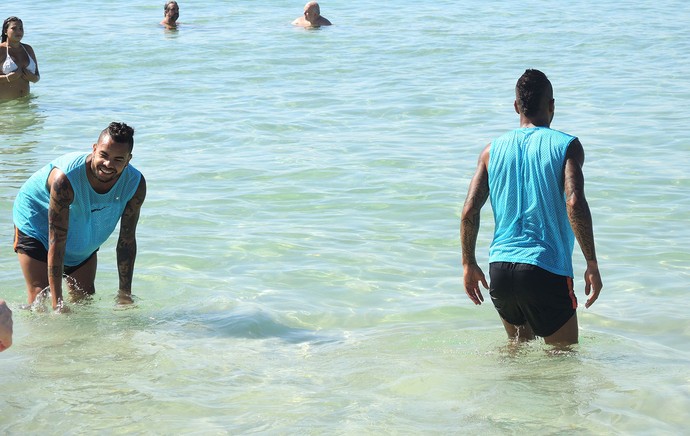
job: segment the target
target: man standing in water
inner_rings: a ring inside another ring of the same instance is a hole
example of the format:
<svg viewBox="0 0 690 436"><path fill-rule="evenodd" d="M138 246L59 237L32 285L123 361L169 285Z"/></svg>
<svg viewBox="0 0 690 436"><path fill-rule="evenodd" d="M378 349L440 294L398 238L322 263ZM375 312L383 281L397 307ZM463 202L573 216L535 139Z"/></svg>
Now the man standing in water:
<svg viewBox="0 0 690 436"><path fill-rule="evenodd" d="M177 27L177 20L179 17L179 7L177 2L173 0L170 0L165 3L164 8L164 19L159 23L169 29L173 29Z"/></svg>
<svg viewBox="0 0 690 436"><path fill-rule="evenodd" d="M50 287L53 310L65 311L62 292L63 274L67 276L70 294L75 300L95 293L95 281L98 249L111 235L119 220L120 228L116 251L119 276L119 303L131 303L131 286L137 248L135 234L140 212L146 193L145 178L130 163L134 141L134 130L125 124L113 122L101 132L90 153L75 152L59 157L32 175L21 188L14 203L13 214L15 229L15 249L27 285L28 303L32 304L45 288Z"/></svg>
<svg viewBox="0 0 690 436"><path fill-rule="evenodd" d="M320 15L320 9L319 4L315 1L309 1L304 7L303 16L299 17L292 22L293 25L303 27L314 27L327 26L332 25L330 21L324 17Z"/></svg>
<svg viewBox="0 0 690 436"><path fill-rule="evenodd" d="M589 297L584 307L590 307L598 298L602 285L596 257L591 215L585 196L583 175L584 151L578 138L549 128L555 111L552 84L541 71L529 69L517 80L514 107L519 116L520 127L501 136L485 147L480 155L477 169L472 179L462 213L461 235L464 287L469 298L478 305L484 301L479 284L488 289L485 277L475 258L475 249L480 223L480 212L487 199L491 199L495 223L494 237L490 249L490 295L510 338L522 341L542 336L547 344L566 346L578 342L577 303L573 290L572 252L576 236L587 264L585 275L585 293Z"/></svg>

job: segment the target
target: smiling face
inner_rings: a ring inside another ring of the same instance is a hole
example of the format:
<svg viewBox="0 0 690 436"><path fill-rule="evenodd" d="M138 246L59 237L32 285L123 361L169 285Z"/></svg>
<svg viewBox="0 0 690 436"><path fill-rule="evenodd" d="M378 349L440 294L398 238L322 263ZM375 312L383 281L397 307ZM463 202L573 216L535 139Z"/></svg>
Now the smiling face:
<svg viewBox="0 0 690 436"><path fill-rule="evenodd" d="M129 163L132 157L129 144L116 142L107 134L100 137L98 143L93 145L93 149L92 158L90 164L90 170L91 174L98 182L106 184L113 183L117 180Z"/></svg>

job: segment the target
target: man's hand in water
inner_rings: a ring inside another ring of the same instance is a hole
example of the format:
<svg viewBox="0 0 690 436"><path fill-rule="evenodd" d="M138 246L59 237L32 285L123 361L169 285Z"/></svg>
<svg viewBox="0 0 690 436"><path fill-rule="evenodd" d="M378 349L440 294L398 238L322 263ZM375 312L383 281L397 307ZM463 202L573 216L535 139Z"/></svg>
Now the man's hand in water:
<svg viewBox="0 0 690 436"><path fill-rule="evenodd" d="M64 300L60 299L59 299L56 306L53 307L55 313L59 313L63 314L70 313L71 311L69 307L65 304Z"/></svg>

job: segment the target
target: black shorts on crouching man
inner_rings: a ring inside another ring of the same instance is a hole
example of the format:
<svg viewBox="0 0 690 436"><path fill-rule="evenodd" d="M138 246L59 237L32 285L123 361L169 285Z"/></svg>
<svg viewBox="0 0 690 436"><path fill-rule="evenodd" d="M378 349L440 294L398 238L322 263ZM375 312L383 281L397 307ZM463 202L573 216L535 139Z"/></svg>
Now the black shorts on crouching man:
<svg viewBox="0 0 690 436"><path fill-rule="evenodd" d="M14 250L17 253L21 253L41 262L47 263L48 251L40 240L29 236L25 234L15 227ZM91 260L98 250L96 250L84 261L75 266L69 266L65 265L63 269L64 274L70 275L76 271L90 260Z"/></svg>

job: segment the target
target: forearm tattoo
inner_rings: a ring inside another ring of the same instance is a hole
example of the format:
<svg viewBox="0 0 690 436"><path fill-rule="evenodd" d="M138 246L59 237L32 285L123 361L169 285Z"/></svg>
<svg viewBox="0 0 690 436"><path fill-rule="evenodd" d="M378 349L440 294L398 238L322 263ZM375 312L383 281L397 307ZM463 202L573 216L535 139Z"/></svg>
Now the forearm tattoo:
<svg viewBox="0 0 690 436"><path fill-rule="evenodd" d="M48 235L49 243L48 270L49 282L57 298L61 297L61 290L60 285L63 275L65 248L68 233L69 221L69 208L73 198L73 194L67 177L57 177L50 190L50 199L48 213Z"/></svg>
<svg viewBox="0 0 690 436"><path fill-rule="evenodd" d="M127 240L121 238L118 242L116 252L117 250L117 257L118 271L121 290L130 290L132 282L134 266L136 256L137 248L135 239Z"/></svg>
<svg viewBox="0 0 690 436"><path fill-rule="evenodd" d="M118 271L121 291L131 292L131 288L135 261L137 252L136 229L142 204L145 196L145 182L141 181L142 184L133 197L127 204L121 218L120 227L120 234L116 248L117 256Z"/></svg>
<svg viewBox="0 0 690 436"><path fill-rule="evenodd" d="M463 209L463 213L461 223L461 243L462 255L464 263L476 263L475 253L476 247L476 242L480 226L481 209L488 198L489 194L488 179L484 171L473 180Z"/></svg>
<svg viewBox="0 0 690 436"><path fill-rule="evenodd" d="M49 242L51 245L65 243L67 238L68 225L69 221L69 208L72 201L72 197L68 183L66 179L59 182L51 189L48 215L49 229Z"/></svg>
<svg viewBox="0 0 690 436"><path fill-rule="evenodd" d="M596 254L594 241L592 220L591 213L584 192L584 177L582 173L580 165L573 162L567 162L566 167L564 185L566 196L566 207L569 220L574 234L581 248L583 255L587 261L596 260Z"/></svg>
<svg viewBox="0 0 690 436"><path fill-rule="evenodd" d="M568 202L567 210L573 231L577 239L586 260L589 261L596 260L596 254L593 234L592 219L590 210L587 201L583 198L573 202Z"/></svg>

